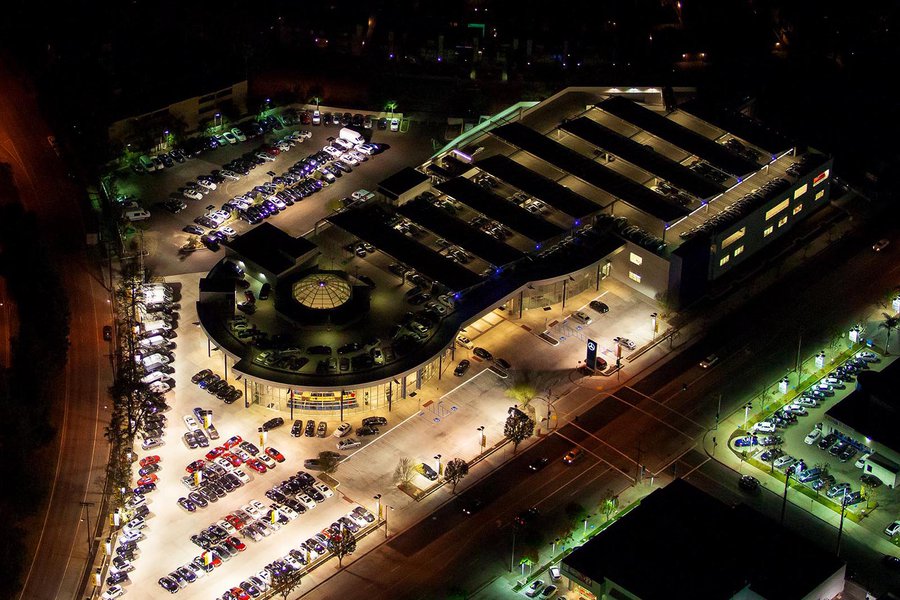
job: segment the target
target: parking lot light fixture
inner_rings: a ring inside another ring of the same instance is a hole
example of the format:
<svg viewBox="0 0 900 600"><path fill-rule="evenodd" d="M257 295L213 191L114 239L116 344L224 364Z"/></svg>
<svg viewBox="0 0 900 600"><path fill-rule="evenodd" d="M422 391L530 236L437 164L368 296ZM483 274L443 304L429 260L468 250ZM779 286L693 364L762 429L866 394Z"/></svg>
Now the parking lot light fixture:
<svg viewBox="0 0 900 600"><path fill-rule="evenodd" d="M381 493L376 495L372 497L375 499L376 503L376 517L377 519L381 519L381 505L380 501L382 497Z"/></svg>
<svg viewBox="0 0 900 600"><path fill-rule="evenodd" d="M441 474L441 461L442 455L438 454L434 456L436 462L436 466L435 469L439 477Z"/></svg>
<svg viewBox="0 0 900 600"><path fill-rule="evenodd" d="M484 453L485 443L486 442L484 433L485 427L483 425L477 428L479 439L479 456Z"/></svg>

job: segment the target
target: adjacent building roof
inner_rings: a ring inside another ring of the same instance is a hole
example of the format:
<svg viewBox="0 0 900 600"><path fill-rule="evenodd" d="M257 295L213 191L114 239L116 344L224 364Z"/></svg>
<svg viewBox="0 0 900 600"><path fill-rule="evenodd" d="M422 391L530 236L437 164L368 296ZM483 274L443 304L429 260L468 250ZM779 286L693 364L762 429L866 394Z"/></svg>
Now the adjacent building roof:
<svg viewBox="0 0 900 600"><path fill-rule="evenodd" d="M303 237L294 237L268 222L264 222L231 240L222 243L228 248L243 258L276 275L294 267L301 258L318 249L314 243Z"/></svg>
<svg viewBox="0 0 900 600"><path fill-rule="evenodd" d="M708 600L730 599L746 587L767 600L795 599L804 597L843 569L844 563L830 553L824 552L743 505L729 506L681 479L647 496L639 506L563 560L564 568L572 569L596 582L610 581L643 600L668 599L673 597L673 590L690 590L690 597ZM778 559L748 560L747 550L751 548L763 548L775 553ZM781 560L790 566L772 567Z"/></svg>
<svg viewBox="0 0 900 600"><path fill-rule="evenodd" d="M773 128L736 110L725 107L720 104L697 98L679 106L679 110L692 114L774 155L789 149L794 146L795 142Z"/></svg>
<svg viewBox="0 0 900 600"><path fill-rule="evenodd" d="M419 185L429 180L429 177L423 173L411 167L406 167L381 181L378 185L379 190L389 198L395 199Z"/></svg>
<svg viewBox="0 0 900 600"><path fill-rule="evenodd" d="M385 223L383 216L377 212L380 208L374 205L369 205L335 214L327 218L330 222L359 238L374 245L381 251L421 273L430 279L440 282L455 291L464 290L481 282L480 276L430 248L402 234Z"/></svg>
<svg viewBox="0 0 900 600"><path fill-rule="evenodd" d="M495 129L491 133L508 143L529 153L553 165L562 171L571 174L652 216L668 223L689 214L688 210L673 203L663 196L617 172L598 163L518 122L513 122Z"/></svg>
<svg viewBox="0 0 900 600"><path fill-rule="evenodd" d="M758 170L760 165L736 155L723 146L665 117L622 97L613 97L598 104L599 108L641 128L650 133L675 145L693 154L728 173L735 176L741 176Z"/></svg>
<svg viewBox="0 0 900 600"><path fill-rule="evenodd" d="M523 253L459 219L449 214L446 210L437 207L422 198L406 203L397 209L399 213L433 232L439 236L459 246L496 266L502 266L523 257Z"/></svg>
<svg viewBox="0 0 900 600"><path fill-rule="evenodd" d="M580 118L562 123L560 128L627 161L699 198L711 198L726 190L723 186L711 181L673 160L657 152L652 148L639 143L587 117Z"/></svg>
<svg viewBox="0 0 900 600"><path fill-rule="evenodd" d="M568 188L531 170L506 156L498 154L475 162L476 167L542 201L560 211L575 218L583 218L600 210L601 206Z"/></svg>
<svg viewBox="0 0 900 600"><path fill-rule="evenodd" d="M896 394L900 386L900 361L895 361L880 371L863 371L858 375L856 388L841 401L830 408L826 413L831 418L844 424L877 443L900 453L900 397Z"/></svg>
<svg viewBox="0 0 900 600"><path fill-rule="evenodd" d="M563 229L537 216L508 200L494 194L475 183L463 177L456 177L445 182L438 184L436 188L492 219L496 220L536 242L542 242L563 234Z"/></svg>

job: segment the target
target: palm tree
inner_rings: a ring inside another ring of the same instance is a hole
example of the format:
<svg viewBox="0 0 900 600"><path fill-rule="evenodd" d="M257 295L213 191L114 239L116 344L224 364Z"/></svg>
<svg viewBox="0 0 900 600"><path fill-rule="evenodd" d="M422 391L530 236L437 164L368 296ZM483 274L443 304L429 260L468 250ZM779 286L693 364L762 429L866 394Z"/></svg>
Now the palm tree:
<svg viewBox="0 0 900 600"><path fill-rule="evenodd" d="M900 326L900 317L891 315L883 311L884 320L879 325L880 328L886 329L887 333L885 348L885 354L889 354L889 350L890 336L892 331Z"/></svg>
<svg viewBox="0 0 900 600"><path fill-rule="evenodd" d="M393 118L393 114L399 104L396 101L390 100L385 103L385 110L391 111L390 112L392 118Z"/></svg>
<svg viewBox="0 0 900 600"><path fill-rule="evenodd" d="M310 100L310 102L312 102L316 104L316 110L319 110L319 106L322 100L323 99L319 96L313 96Z"/></svg>

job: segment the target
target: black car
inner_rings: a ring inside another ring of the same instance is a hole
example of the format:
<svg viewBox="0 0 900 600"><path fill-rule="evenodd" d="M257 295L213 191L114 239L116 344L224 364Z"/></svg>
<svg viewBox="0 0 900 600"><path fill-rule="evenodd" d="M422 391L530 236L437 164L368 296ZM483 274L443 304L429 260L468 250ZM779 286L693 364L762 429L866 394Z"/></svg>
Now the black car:
<svg viewBox="0 0 900 600"><path fill-rule="evenodd" d="M307 437L314 437L316 425L314 420L308 420L306 423L304 434Z"/></svg>
<svg viewBox="0 0 900 600"><path fill-rule="evenodd" d="M740 478L738 484L741 489L745 491L752 492L757 490L760 486L760 482L754 477L749 475L745 475Z"/></svg>
<svg viewBox="0 0 900 600"><path fill-rule="evenodd" d="M547 457L539 457L528 464L528 469L533 472L536 472L544 468L551 460Z"/></svg>
<svg viewBox="0 0 900 600"><path fill-rule="evenodd" d="M473 350L473 354L481 359L490 361L493 360L493 356L490 352L483 348L479 347L475 347Z"/></svg>
<svg viewBox="0 0 900 600"><path fill-rule="evenodd" d="M475 498L464 501L461 508L461 512L466 515L471 515L480 510L484 506L484 502L479 498Z"/></svg>
<svg viewBox="0 0 900 600"><path fill-rule="evenodd" d="M599 313L605 313L609 312L609 307L604 303L596 300L589 303L589 307Z"/></svg>
<svg viewBox="0 0 900 600"><path fill-rule="evenodd" d="M352 342L339 347L337 351L339 355L340 354L345 354L358 351L363 346L358 342Z"/></svg>
<svg viewBox="0 0 900 600"><path fill-rule="evenodd" d="M466 373L470 366L470 360L462 359L454 370L454 375L458 377L462 376Z"/></svg>
<svg viewBox="0 0 900 600"><path fill-rule="evenodd" d="M307 349L307 354L318 355L329 355L332 353L332 349L330 346L320 345L318 346L312 346Z"/></svg>
<svg viewBox="0 0 900 600"><path fill-rule="evenodd" d="M377 416L373 416L362 419L362 426L382 426L387 425L387 420L385 417Z"/></svg>
<svg viewBox="0 0 900 600"><path fill-rule="evenodd" d="M356 429L356 435L359 437L377 435L381 432L378 427L372 426L364 426Z"/></svg>
<svg viewBox="0 0 900 600"><path fill-rule="evenodd" d="M302 435L303 427L303 420L295 420L292 426L291 431L291 435L294 437L299 437Z"/></svg>
<svg viewBox="0 0 900 600"><path fill-rule="evenodd" d="M108 576L105 583L109 586L120 584L128 580L129 578L127 573L122 571L113 572Z"/></svg>
<svg viewBox="0 0 900 600"><path fill-rule="evenodd" d="M284 423L284 419L280 417L275 417L265 422L262 427L264 431L268 431L274 429L283 425Z"/></svg>

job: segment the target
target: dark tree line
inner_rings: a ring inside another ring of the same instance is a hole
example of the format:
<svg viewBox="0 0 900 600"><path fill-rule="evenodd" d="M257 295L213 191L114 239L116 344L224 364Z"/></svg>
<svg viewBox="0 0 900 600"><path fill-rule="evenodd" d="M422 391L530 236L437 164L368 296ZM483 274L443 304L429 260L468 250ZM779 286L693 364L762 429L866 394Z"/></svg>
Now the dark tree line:
<svg viewBox="0 0 900 600"><path fill-rule="evenodd" d="M7 482L0 497L0 539L4 540L0 550L0 592L10 593L17 590L27 553L24 545L25 533L20 526L24 516L32 514L45 498L49 480L41 468L28 468L35 460L34 453L53 439L55 432L50 423L50 412L61 393L60 388L68 351L69 313L67 297L55 265L46 251L34 215L24 210L14 186L8 165L0 164L0 276L4 279L9 299L15 311L14 321L17 325L10 341L11 356L9 365L0 365L0 456L0 480Z"/></svg>

